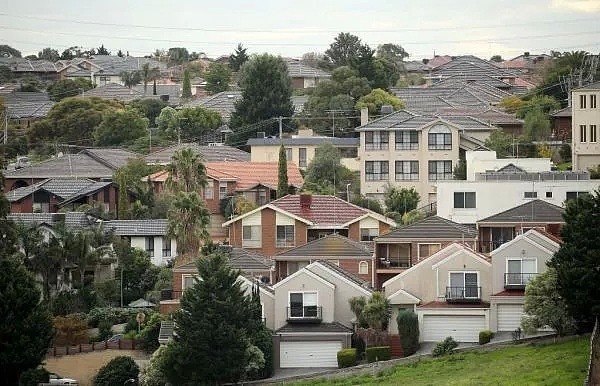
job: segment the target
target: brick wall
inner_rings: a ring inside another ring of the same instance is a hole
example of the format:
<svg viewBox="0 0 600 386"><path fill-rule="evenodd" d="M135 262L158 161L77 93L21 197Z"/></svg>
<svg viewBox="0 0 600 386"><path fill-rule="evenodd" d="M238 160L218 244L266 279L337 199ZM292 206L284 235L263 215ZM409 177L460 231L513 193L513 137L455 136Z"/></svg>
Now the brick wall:
<svg viewBox="0 0 600 386"><path fill-rule="evenodd" d="M357 222L350 224L348 230L348 238L349 238L356 241L360 241L360 224L357 220Z"/></svg>
<svg viewBox="0 0 600 386"><path fill-rule="evenodd" d="M370 259L358 260L354 258L349 259L339 259L339 266L346 271L372 284L372 278L371 274L372 264L372 260ZM359 263L362 261L366 261L368 264L368 268L369 270L367 274L359 274Z"/></svg>

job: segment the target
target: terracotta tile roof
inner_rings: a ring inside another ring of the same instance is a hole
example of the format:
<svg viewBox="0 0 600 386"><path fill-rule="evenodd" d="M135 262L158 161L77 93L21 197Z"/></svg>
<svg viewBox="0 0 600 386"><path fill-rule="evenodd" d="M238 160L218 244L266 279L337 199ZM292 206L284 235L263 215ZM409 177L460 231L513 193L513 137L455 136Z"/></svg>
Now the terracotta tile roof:
<svg viewBox="0 0 600 386"><path fill-rule="evenodd" d="M276 189L278 180L278 163L268 162L215 162L211 163L207 163L207 174L217 179L221 178L234 177L237 181L237 190L245 190L260 184L271 188ZM303 185L304 181L298 167L293 163L288 163L287 174L288 172L288 183L293 186L300 187Z"/></svg>
<svg viewBox="0 0 600 386"><path fill-rule="evenodd" d="M434 301L427 303L417 307L419 308L488 308L490 307L489 303L485 302L477 303L450 303L437 301Z"/></svg>
<svg viewBox="0 0 600 386"><path fill-rule="evenodd" d="M270 204L311 222L318 227L334 226L338 227L369 213L375 213L366 209L356 206L336 197L327 195L311 195L311 202L309 207L301 207L300 200L301 195L288 195L270 203Z"/></svg>
<svg viewBox="0 0 600 386"><path fill-rule="evenodd" d="M352 330L337 322L331 323L305 324L287 324L282 327L275 332L277 333L344 333L351 334Z"/></svg>

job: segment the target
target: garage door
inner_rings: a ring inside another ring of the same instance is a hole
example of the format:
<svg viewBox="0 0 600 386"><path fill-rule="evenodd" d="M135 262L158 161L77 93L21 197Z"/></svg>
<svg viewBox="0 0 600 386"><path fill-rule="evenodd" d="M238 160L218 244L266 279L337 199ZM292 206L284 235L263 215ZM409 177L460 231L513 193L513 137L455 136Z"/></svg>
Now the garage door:
<svg viewBox="0 0 600 386"><path fill-rule="evenodd" d="M297 342L280 342L280 368L315 367L337 367L337 352L342 349L342 343L339 341L301 341Z"/></svg>
<svg viewBox="0 0 600 386"><path fill-rule="evenodd" d="M479 332L485 329L485 316L458 316L424 315L423 320L423 341L430 342L438 342L443 340L449 336L453 337L456 341L463 342L478 342L478 338Z"/></svg>
<svg viewBox="0 0 600 386"><path fill-rule="evenodd" d="M519 327L521 323L521 319L523 315L523 305L519 304L498 304L497 309L497 315L498 331L513 331Z"/></svg>

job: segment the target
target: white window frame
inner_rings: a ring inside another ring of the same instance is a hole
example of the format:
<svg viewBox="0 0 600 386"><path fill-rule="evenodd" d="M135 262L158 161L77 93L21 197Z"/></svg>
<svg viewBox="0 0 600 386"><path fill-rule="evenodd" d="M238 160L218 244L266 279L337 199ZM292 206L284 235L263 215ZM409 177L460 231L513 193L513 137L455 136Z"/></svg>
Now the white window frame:
<svg viewBox="0 0 600 386"><path fill-rule="evenodd" d="M360 261L358 267L358 274L365 275L369 274L369 263L366 261Z"/></svg>
<svg viewBox="0 0 600 386"><path fill-rule="evenodd" d="M538 195L537 196L537 191L525 191L524 194L524 198L527 199L537 199Z"/></svg>
<svg viewBox="0 0 600 386"><path fill-rule="evenodd" d="M360 237L360 241L373 241L373 239L379 236L379 228L359 228ZM368 239L366 240L363 239L363 230L368 231Z"/></svg>
<svg viewBox="0 0 600 386"><path fill-rule="evenodd" d="M290 162L291 161L293 160L293 148L285 148L286 156L286 161Z"/></svg>
<svg viewBox="0 0 600 386"><path fill-rule="evenodd" d="M150 257L154 257L156 252L155 253L156 248L155 247L156 245L154 236L145 236L144 239L144 249L148 254ZM152 249L148 249L149 244L153 245L152 246ZM151 242L148 241L151 240Z"/></svg>
<svg viewBox="0 0 600 386"><path fill-rule="evenodd" d="M171 257L172 255L172 244L171 246L172 241L171 239L163 237L162 242L162 252L161 252L163 257ZM168 251L168 255L164 253ZM168 248L164 248L167 246L168 246Z"/></svg>
<svg viewBox="0 0 600 386"><path fill-rule="evenodd" d="M191 288L186 286L186 278L196 278L200 277L196 274L193 274L185 273L181 275L181 291L184 292L187 288Z"/></svg>
<svg viewBox="0 0 600 386"><path fill-rule="evenodd" d="M210 200L214 199L214 181L212 180L208 180L207 183L206 187L204 189L204 199L206 200Z"/></svg>
<svg viewBox="0 0 600 386"><path fill-rule="evenodd" d="M319 291L313 290L309 290L311 291L288 291L288 297L287 295L288 303L288 307L290 310L290 316L289 314L290 319L301 319L306 318L308 317L304 315L304 295L307 294L314 294L316 295L316 299L317 315L318 317L319 299ZM291 294L297 294L300 293L303 295L303 315L301 316L296 316L298 317L291 316Z"/></svg>
<svg viewBox="0 0 600 386"><path fill-rule="evenodd" d="M242 225L242 247L247 248L261 248L262 246L262 226L260 225ZM245 228L250 226L250 230L251 238L249 239L244 238L244 228ZM258 238L252 238L254 231L253 233L254 228L258 228Z"/></svg>
<svg viewBox="0 0 600 386"><path fill-rule="evenodd" d="M219 199L223 199L226 198L228 193L227 188L227 182L219 182Z"/></svg>

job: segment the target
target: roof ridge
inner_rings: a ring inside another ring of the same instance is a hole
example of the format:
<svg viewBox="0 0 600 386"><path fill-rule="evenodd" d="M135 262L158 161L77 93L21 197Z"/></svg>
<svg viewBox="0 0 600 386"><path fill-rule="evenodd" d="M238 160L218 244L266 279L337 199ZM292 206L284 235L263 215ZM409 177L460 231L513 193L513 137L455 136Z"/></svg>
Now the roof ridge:
<svg viewBox="0 0 600 386"><path fill-rule="evenodd" d="M505 214L509 212L528 205L534 205L534 203L539 203L555 210L562 212L565 210L561 207L537 198L532 200L510 208L492 215L485 218L477 221L478 222L484 222L495 217Z"/></svg>

